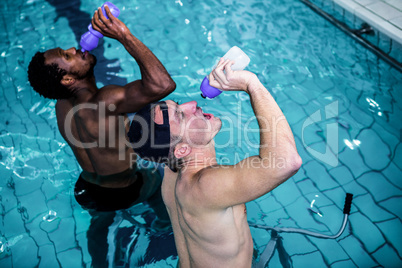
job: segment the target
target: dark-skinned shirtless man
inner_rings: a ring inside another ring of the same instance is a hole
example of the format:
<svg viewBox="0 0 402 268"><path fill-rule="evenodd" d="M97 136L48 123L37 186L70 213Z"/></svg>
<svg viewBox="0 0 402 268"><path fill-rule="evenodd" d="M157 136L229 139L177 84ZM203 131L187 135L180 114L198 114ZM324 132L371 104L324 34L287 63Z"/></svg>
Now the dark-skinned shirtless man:
<svg viewBox="0 0 402 268"><path fill-rule="evenodd" d="M176 85L162 64L150 50L139 40L133 35L124 23L112 15L109 8L105 6L109 20L103 14L99 7L91 21L93 28L105 36L119 41L138 64L141 72L141 79L134 81L122 86L118 85L107 85L101 88L97 87L93 70L96 63L96 57L87 52L82 52L73 47L66 50L59 48L51 49L44 52L39 52L33 57L28 69L28 75L31 86L40 94L46 98L57 99L56 108L57 122L61 134L71 148L78 162L83 170L75 186L75 197L82 207L91 211L114 211L128 208L135 204L145 201L149 203L160 220L168 221L168 216L161 199L160 187L161 183L161 175L154 169L138 168L136 155L129 145L126 135L129 125L127 114L136 112L147 104L165 97L175 89Z"/></svg>

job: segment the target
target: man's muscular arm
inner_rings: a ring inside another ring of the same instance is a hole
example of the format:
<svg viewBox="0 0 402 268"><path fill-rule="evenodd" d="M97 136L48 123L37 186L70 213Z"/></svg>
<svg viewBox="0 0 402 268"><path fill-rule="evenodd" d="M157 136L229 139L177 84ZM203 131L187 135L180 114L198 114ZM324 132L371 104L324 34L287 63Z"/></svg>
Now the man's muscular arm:
<svg viewBox="0 0 402 268"><path fill-rule="evenodd" d="M230 69L233 62L221 60L211 76L210 77L211 85L226 90L236 91L241 90L249 94L252 107L259 125L260 131L260 147L259 154L245 159L233 166L221 166L217 168L212 168L206 169L200 174L199 187L201 193L205 204L217 208L224 208L235 205L242 204L255 199L263 195L272 190L297 172L301 165L301 159L297 152L292 132L284 115L272 96L259 80L255 74L247 71L234 71Z"/></svg>
<svg viewBox="0 0 402 268"><path fill-rule="evenodd" d="M154 54L139 40L132 34L125 24L115 17L114 17L109 8L105 5L105 10L109 19L104 16L100 8L95 13L92 19L93 28L101 33L105 36L118 40L135 60L138 64L141 72L141 80L134 81L122 87L116 86L110 86L106 87L107 91L105 92L106 96L102 96L109 104L112 103L116 105L115 113L124 113L135 112L149 103L154 102L165 97L175 89L176 85L162 64Z"/></svg>

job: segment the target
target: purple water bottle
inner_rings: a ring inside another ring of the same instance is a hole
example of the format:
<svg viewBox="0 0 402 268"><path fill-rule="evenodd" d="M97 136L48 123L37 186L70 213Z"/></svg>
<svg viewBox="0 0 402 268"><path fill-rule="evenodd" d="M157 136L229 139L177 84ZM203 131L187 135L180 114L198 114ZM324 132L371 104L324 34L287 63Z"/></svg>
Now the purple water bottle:
<svg viewBox="0 0 402 268"><path fill-rule="evenodd" d="M234 46L223 56L224 60L229 59L235 62L234 63L231 67L232 70L242 70L247 67L250 61L250 59L239 47L235 46ZM208 76L206 76L203 80L200 87L202 97L205 98L207 97L211 99L221 94L222 92L221 90L214 87L210 86ZM215 69L216 65L212 68Z"/></svg>
<svg viewBox="0 0 402 268"><path fill-rule="evenodd" d="M99 32L93 29L91 22L88 27L89 31L85 33L81 36L80 45L82 47L81 51L83 52L92 50L98 46L99 38L103 38L103 35ZM108 1L103 4L101 8L104 16L108 19L109 19L106 13L104 6L107 5L113 15L113 16L118 17L120 13L120 11L115 5Z"/></svg>

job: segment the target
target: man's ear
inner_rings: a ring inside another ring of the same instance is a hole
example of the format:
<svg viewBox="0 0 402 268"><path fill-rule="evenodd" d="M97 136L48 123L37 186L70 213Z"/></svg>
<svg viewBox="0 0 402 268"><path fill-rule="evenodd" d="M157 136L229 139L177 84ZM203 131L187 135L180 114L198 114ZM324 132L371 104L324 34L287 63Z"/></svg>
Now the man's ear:
<svg viewBox="0 0 402 268"><path fill-rule="evenodd" d="M191 148L187 143L178 143L175 147L174 152L174 156L178 159L180 159L189 155L190 154L192 149Z"/></svg>
<svg viewBox="0 0 402 268"><path fill-rule="evenodd" d="M64 75L61 81L61 84L64 86L68 87L74 84L76 80L73 76L66 74L68 75Z"/></svg>

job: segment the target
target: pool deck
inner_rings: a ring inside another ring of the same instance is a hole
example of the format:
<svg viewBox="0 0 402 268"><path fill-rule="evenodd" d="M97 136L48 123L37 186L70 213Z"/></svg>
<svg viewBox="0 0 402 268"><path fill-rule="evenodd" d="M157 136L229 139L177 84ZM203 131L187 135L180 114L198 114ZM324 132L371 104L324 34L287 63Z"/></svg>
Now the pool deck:
<svg viewBox="0 0 402 268"><path fill-rule="evenodd" d="M386 35L400 44L402 44L402 0L332 0L337 4L349 12L353 14L370 25Z"/></svg>

